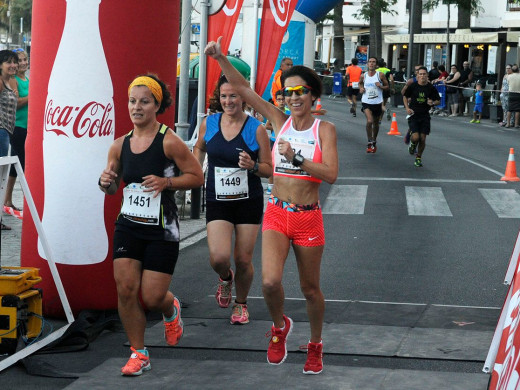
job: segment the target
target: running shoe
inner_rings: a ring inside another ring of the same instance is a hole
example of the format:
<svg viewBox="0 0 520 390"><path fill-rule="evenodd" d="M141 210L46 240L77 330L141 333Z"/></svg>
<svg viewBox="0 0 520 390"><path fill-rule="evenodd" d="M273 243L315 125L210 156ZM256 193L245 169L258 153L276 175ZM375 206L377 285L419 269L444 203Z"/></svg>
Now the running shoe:
<svg viewBox="0 0 520 390"><path fill-rule="evenodd" d="M475 122L473 123L480 124L481 123L480 120L475 120Z"/></svg>
<svg viewBox="0 0 520 390"><path fill-rule="evenodd" d="M377 149L376 142L373 142L372 147L372 153L376 153Z"/></svg>
<svg viewBox="0 0 520 390"><path fill-rule="evenodd" d="M375 147L373 143L371 142L369 142L367 146L366 152L369 153L375 153Z"/></svg>
<svg viewBox="0 0 520 390"><path fill-rule="evenodd" d="M283 316L285 324L284 329L277 328L273 325L270 332L267 332L266 337L270 337L270 340L267 353L267 360L269 364L277 365L283 363L287 356L287 349L286 344L287 338L292 331L293 323L292 319L284 315Z"/></svg>
<svg viewBox="0 0 520 390"><path fill-rule="evenodd" d="M354 116L352 117L356 117L356 112L354 111L352 115Z"/></svg>
<svg viewBox="0 0 520 390"><path fill-rule="evenodd" d="M220 278L219 279L217 291L215 297L218 304L221 308L227 308L231 302L232 298L232 289L234 277L233 269L230 269L231 276L231 280L225 281Z"/></svg>
<svg viewBox="0 0 520 390"><path fill-rule="evenodd" d="M147 371L151 369L150 360L148 356L139 352L132 347L131 348L132 353L130 358L126 364L121 370L121 375L128 376L137 376L142 375L143 371Z"/></svg>
<svg viewBox="0 0 520 390"><path fill-rule="evenodd" d="M423 166L422 162L421 157L416 157L415 162L414 160L414 165L417 167L421 167Z"/></svg>
<svg viewBox="0 0 520 390"><path fill-rule="evenodd" d="M386 117L389 122L392 118L390 109L387 109L386 113Z"/></svg>
<svg viewBox="0 0 520 390"><path fill-rule="evenodd" d="M350 113L354 114L355 112L355 110L353 106L351 106L350 111Z"/></svg>
<svg viewBox="0 0 520 390"><path fill-rule="evenodd" d="M309 342L306 347L300 347L300 349L307 350L307 359L303 369L303 373L306 374L316 375L321 373L323 370L323 343L315 343Z"/></svg>
<svg viewBox="0 0 520 390"><path fill-rule="evenodd" d="M268 184L266 192L267 195L271 195L272 191L273 184Z"/></svg>
<svg viewBox="0 0 520 390"><path fill-rule="evenodd" d="M181 307L179 299L176 297L174 297L174 307L177 313L174 320L170 321L163 321L165 328L164 333L165 339L168 345L173 346L177 345L179 341L183 335L183 322L181 316Z"/></svg>
<svg viewBox="0 0 520 390"><path fill-rule="evenodd" d="M408 130L405 135L404 139L404 143L409 145L411 136L411 132L412 131Z"/></svg>
<svg viewBox="0 0 520 390"><path fill-rule="evenodd" d="M474 119L473 119L468 123L475 123L478 122Z"/></svg>
<svg viewBox="0 0 520 390"><path fill-rule="evenodd" d="M408 148L408 150L410 154L410 155L414 155L416 151L417 144L410 142L410 144Z"/></svg>
<svg viewBox="0 0 520 390"><path fill-rule="evenodd" d="M247 307L247 304L243 304L235 303L232 308L232 312L230 320L231 325L232 324L245 324L249 323L249 315Z"/></svg>

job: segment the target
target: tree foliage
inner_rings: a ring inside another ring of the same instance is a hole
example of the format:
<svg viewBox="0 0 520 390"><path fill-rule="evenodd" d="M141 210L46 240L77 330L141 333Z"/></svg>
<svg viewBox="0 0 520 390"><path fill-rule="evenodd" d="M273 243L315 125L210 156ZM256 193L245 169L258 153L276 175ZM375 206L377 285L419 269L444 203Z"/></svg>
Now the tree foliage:
<svg viewBox="0 0 520 390"><path fill-rule="evenodd" d="M32 17L32 0L0 0L0 28L7 30L9 27L9 19L11 19L12 27L12 31L20 32L20 18L23 18L23 26L24 32L30 31L31 27ZM10 2L10 9L11 13L9 18L8 14L9 6Z"/></svg>
<svg viewBox="0 0 520 390"><path fill-rule="evenodd" d="M397 14L397 12L391 8L391 7L397 3L397 0L376 0L372 1L368 0L361 0L361 7L359 12L353 14L354 17L361 20L370 21L376 14L376 12L387 13L391 15Z"/></svg>
<svg viewBox="0 0 520 390"><path fill-rule="evenodd" d="M450 4L455 5L459 8L465 9L466 10L470 10L471 15L477 16L483 13L484 11L480 0L427 0L424 4L424 9L429 10L434 9L441 5L445 5ZM520 0L514 0L519 2Z"/></svg>

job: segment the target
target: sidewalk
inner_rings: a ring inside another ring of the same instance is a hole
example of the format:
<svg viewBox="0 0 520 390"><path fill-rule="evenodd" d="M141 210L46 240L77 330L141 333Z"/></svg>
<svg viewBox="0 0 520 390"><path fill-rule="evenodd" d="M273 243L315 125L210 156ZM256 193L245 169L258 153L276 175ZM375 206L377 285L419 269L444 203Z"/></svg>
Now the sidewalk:
<svg viewBox="0 0 520 390"><path fill-rule="evenodd" d="M1 221L12 229L0 231L1 238L0 253L0 267L7 267L20 266L20 258L22 227L22 220L10 215L3 213ZM190 219L191 206L187 203L183 214L178 201L179 211L179 220L181 235L180 250L196 242L205 237L206 232L205 219L205 215L201 212L200 219ZM23 192L17 180L13 193L13 204L18 207L23 207ZM27 207L26 218L31 218Z"/></svg>

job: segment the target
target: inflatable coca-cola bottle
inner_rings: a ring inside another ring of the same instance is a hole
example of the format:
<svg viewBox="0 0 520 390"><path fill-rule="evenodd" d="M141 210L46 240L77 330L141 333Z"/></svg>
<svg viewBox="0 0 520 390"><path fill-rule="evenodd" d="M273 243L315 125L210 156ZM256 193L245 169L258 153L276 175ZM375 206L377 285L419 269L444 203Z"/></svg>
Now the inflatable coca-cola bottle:
<svg viewBox="0 0 520 390"><path fill-rule="evenodd" d="M114 139L114 119L113 86L101 39L99 25L99 7L101 0L67 0L66 18L62 37L49 81L43 128L44 198L42 223L56 263L78 265L100 263L107 257L108 239L104 216L104 194L98 189L97 182L100 174L106 164L108 150ZM40 242L37 243L40 257L46 258Z"/></svg>

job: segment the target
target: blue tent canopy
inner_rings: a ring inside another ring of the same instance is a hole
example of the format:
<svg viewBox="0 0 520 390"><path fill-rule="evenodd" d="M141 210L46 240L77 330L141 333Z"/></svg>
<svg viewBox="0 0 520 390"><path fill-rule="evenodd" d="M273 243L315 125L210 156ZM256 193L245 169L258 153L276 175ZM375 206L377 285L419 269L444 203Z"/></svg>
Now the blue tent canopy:
<svg viewBox="0 0 520 390"><path fill-rule="evenodd" d="M331 10L338 4L343 2L343 0L323 0L319 1L315 0L299 0L296 6L295 10L306 16L311 19L315 22L317 22L321 19Z"/></svg>

